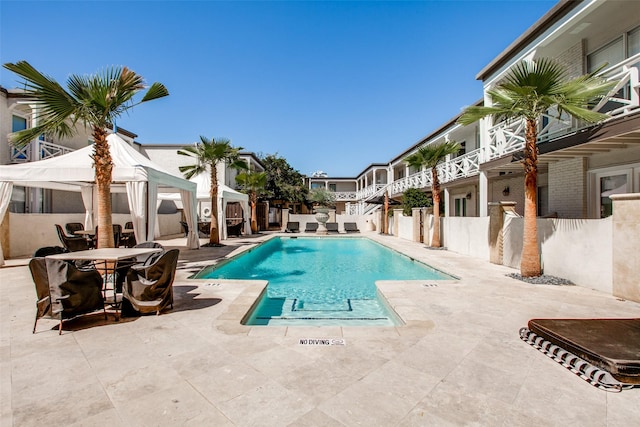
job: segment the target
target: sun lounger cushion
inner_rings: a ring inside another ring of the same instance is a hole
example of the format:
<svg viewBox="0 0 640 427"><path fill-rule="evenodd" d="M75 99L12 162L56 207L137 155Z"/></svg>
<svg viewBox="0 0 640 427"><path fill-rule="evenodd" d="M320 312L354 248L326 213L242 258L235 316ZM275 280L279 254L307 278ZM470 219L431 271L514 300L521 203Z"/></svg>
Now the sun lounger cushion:
<svg viewBox="0 0 640 427"><path fill-rule="evenodd" d="M552 343L572 353L597 367L607 371L617 380L624 383L640 384L640 318L632 319L533 319L528 322L528 326L531 331Z"/></svg>

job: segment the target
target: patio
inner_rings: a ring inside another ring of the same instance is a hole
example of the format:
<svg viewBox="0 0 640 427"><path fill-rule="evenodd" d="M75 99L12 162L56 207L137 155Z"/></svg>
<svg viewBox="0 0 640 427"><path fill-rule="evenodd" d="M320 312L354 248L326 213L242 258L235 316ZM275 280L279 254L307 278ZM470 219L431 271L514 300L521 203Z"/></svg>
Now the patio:
<svg viewBox="0 0 640 427"><path fill-rule="evenodd" d="M32 334L36 292L25 260L8 260L7 267L0 269L0 325L1 357L0 426L83 425L157 426L162 425L268 426L511 425L547 425L624 426L640 418L640 388L611 394L597 389L520 340L517 332L532 317L638 317L640 305L577 286L530 285L504 276L514 270L450 252L424 249L424 245L368 232L362 234L461 278L457 281L383 284L381 290L407 324L398 328L284 327L243 326L239 322L265 284L219 280L187 280L188 276L217 257L224 256L264 237L231 239L221 248L184 249L185 239L161 241L166 248L179 247L181 251L176 277L174 309L158 316L103 320L101 313L65 323L62 336L57 335L55 321L39 320L37 334ZM345 345L302 345L301 338L344 338Z"/></svg>

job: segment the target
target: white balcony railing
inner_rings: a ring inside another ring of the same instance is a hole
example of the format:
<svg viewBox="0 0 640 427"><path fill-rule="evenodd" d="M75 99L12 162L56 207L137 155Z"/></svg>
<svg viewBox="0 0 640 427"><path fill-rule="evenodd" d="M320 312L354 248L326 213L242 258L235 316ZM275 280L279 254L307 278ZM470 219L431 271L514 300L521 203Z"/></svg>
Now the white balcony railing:
<svg viewBox="0 0 640 427"><path fill-rule="evenodd" d="M58 156L64 154L74 151L73 149L46 141L35 140L30 143L20 148L14 146L10 146L10 159L11 163L23 163L36 161Z"/></svg>
<svg viewBox="0 0 640 427"><path fill-rule="evenodd" d="M606 97L591 109L594 111L598 111L611 116L608 120L636 112L640 107L640 84L638 64L640 64L640 54L637 54L600 73L608 80L617 82ZM525 144L525 119L520 119L499 123L489 129L489 140L483 161L489 161L522 150ZM543 115L542 126L538 132L538 142L549 140L589 126L590 124L577 121L567 116L558 117L552 113Z"/></svg>
<svg viewBox="0 0 640 427"><path fill-rule="evenodd" d="M349 191L347 192L333 192L334 198L335 196L335 201L354 201L357 199L356 192L354 191Z"/></svg>
<svg viewBox="0 0 640 427"><path fill-rule="evenodd" d="M357 191L356 193L356 197L359 201L360 200L366 199L372 196L387 185L388 184L374 184L376 185L371 185L363 189Z"/></svg>

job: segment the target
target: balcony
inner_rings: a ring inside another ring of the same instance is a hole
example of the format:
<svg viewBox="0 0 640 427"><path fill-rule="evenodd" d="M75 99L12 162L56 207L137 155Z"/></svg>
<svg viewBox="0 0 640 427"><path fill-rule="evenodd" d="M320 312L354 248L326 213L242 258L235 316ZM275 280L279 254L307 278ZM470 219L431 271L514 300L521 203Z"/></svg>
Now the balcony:
<svg viewBox="0 0 640 427"><path fill-rule="evenodd" d="M14 146L10 146L10 163L19 163L32 162L62 155L74 151L73 149L46 141L36 140L20 148Z"/></svg>
<svg viewBox="0 0 640 427"><path fill-rule="evenodd" d="M640 64L640 54L636 54L630 58L602 72L601 75L610 81L617 81L616 86L609 92L609 96L604 99L591 110L607 114L611 117L606 121L640 111L640 85L638 64ZM490 161L524 149L525 141L525 119L520 119L499 123L489 129L489 143L486 147L483 161ZM538 142L548 141L591 126L591 124L578 121L567 116L558 117L551 112L543 116L542 125L538 133Z"/></svg>

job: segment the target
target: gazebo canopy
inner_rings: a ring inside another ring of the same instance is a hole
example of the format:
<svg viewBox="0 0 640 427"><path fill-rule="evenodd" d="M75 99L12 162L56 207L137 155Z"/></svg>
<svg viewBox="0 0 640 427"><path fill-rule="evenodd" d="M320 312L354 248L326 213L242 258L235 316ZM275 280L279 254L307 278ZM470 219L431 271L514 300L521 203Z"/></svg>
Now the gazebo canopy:
<svg viewBox="0 0 640 427"><path fill-rule="evenodd" d="M196 231L196 184L168 172L137 151L116 134L109 134L107 138L114 166L112 173L113 192L127 192L136 238L140 242L153 239L157 213L157 193L180 193L185 210L186 219ZM93 153L93 145L67 154L44 160L13 165L0 165L0 214L3 215L9 203L13 186L22 186L81 192L86 210L86 218L85 222L88 227L93 227L93 213L92 198L95 176L92 157ZM197 233L193 232L188 235L188 247L199 248ZM3 259L0 251L0 266Z"/></svg>

